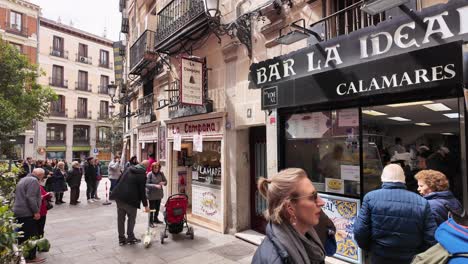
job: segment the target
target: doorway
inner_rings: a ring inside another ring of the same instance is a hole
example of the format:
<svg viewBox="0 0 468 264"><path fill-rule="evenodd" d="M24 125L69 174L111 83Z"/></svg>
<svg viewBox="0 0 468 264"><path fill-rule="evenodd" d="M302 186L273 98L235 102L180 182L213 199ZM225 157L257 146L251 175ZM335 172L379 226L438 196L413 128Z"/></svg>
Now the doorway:
<svg viewBox="0 0 468 264"><path fill-rule="evenodd" d="M250 192L251 202L251 226L253 230L261 233L265 233L265 229L267 222L264 216L264 213L267 209L267 201L259 194L257 187L257 182L260 177L267 177L267 170L266 139L266 129L265 125L260 127L253 127L249 129L250 161L250 168L251 188Z"/></svg>

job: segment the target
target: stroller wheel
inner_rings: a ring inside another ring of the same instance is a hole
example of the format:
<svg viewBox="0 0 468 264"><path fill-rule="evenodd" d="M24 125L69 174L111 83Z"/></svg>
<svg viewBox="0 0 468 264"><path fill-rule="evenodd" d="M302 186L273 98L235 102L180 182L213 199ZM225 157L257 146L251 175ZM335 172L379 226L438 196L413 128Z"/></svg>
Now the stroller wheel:
<svg viewBox="0 0 468 264"><path fill-rule="evenodd" d="M162 233L161 231L160 236L160 240L161 244L164 244L164 240L166 236L163 231Z"/></svg>

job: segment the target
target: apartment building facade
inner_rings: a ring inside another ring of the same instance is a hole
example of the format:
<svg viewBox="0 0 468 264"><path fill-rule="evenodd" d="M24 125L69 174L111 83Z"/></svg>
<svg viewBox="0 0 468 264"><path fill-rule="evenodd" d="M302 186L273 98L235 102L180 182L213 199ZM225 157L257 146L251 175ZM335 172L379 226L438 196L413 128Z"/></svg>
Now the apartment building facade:
<svg viewBox="0 0 468 264"><path fill-rule="evenodd" d="M50 116L43 122L38 122L36 126L36 150L33 156L39 159L64 159L69 162L76 160L82 160L86 157L93 155L105 160L109 160L111 155L110 145L100 147L99 142L107 142L111 126L108 120L109 116L109 107L112 103L108 93L108 85L114 81L114 75L113 62L114 54L112 41L83 31L67 25L41 17L39 33L40 37L39 60L40 67L46 74L38 79L40 84L52 87L58 95L58 101L51 103L50 110Z"/></svg>
<svg viewBox="0 0 468 264"><path fill-rule="evenodd" d="M17 48L20 52L26 56L32 64L36 64L38 57L38 35L40 7L27 1L17 0L0 0L0 35L3 41L6 41ZM28 129L21 135L14 139L14 157L22 158L27 153L34 153L34 132L32 129Z"/></svg>
<svg viewBox="0 0 468 264"><path fill-rule="evenodd" d="M344 76L345 67L359 65L358 72L370 72L374 65L387 58L385 52L402 56L384 39L400 27L397 45L411 41L408 30L412 29L415 15L427 21L446 9L454 13L452 24L457 24L457 8L463 8L462 1L426 0L407 1L406 7L394 8L372 15L363 11L361 1L328 0L264 1L219 1L220 21L211 17L205 9L205 1L170 0L166 1L119 1L122 14L122 36L127 42L125 68L127 78L121 89L128 100L124 154L127 158L136 155L140 161L154 152L168 179L167 195L182 192L188 194L190 201L189 220L218 231L233 233L248 229L264 232L265 223L263 213L267 204L255 189L259 177L270 177L282 168L300 167L306 170L317 189L327 201L327 212L344 232L358 212L363 195L380 184L378 176L387 161L382 155L401 128L393 120L380 123L367 114L378 112L390 117L412 113L414 120L421 119L419 107L430 108L434 104L442 104L455 113L440 116L428 111L423 117L431 116L431 121L413 123L402 131L409 152L421 143L435 149L440 145L451 146L459 171L466 169L466 143L464 139L465 123L460 119L466 113L462 90L459 83L444 92L426 93L424 89L443 86L423 85L420 91L405 91L392 97L382 92L377 99L365 96L346 100L329 95L330 91L362 93L370 87L359 86L359 79L352 83L354 71ZM360 250L346 250L354 243L351 235L338 241L342 246L337 258L350 263L363 263L364 257ZM467 179L462 173L453 172L452 179L462 189L452 190L467 204ZM429 45L415 51L418 58L431 58L420 54L431 51L424 48L439 47L428 38ZM340 67L340 53L352 59L350 63ZM324 79L308 79L316 72L331 75ZM358 44L341 51L339 47L346 47L347 39ZM412 46L419 47L427 33L417 32L423 37ZM340 81L338 88L328 84L324 80ZM382 71L392 73L393 68L386 64ZM465 27L458 25L453 28L453 35ZM461 35L454 40L466 43L466 37ZM463 54L458 47L459 54L453 56L462 60ZM459 20L463 22L463 12L459 11ZM329 164L323 169L319 164Z"/></svg>

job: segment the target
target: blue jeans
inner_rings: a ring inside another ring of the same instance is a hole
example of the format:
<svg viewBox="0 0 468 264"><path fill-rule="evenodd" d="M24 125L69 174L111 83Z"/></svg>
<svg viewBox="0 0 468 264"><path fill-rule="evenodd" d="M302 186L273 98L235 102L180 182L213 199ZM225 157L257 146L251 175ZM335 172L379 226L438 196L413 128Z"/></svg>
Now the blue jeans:
<svg viewBox="0 0 468 264"><path fill-rule="evenodd" d="M109 179L111 183L110 190L111 193L117 184L118 180L116 179Z"/></svg>

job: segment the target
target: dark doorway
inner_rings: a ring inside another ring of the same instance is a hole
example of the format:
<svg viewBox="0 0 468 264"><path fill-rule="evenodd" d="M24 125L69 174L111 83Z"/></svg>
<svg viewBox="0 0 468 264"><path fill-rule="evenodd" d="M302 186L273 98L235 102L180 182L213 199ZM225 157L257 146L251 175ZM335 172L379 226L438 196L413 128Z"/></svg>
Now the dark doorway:
<svg viewBox="0 0 468 264"><path fill-rule="evenodd" d="M263 213L267 208L266 200L261 196L257 189L257 182L260 177L267 177L266 136L266 129L265 125L260 127L254 127L249 129L250 157L251 192L250 191L251 203L251 221L252 229L265 234L266 221L263 215Z"/></svg>

